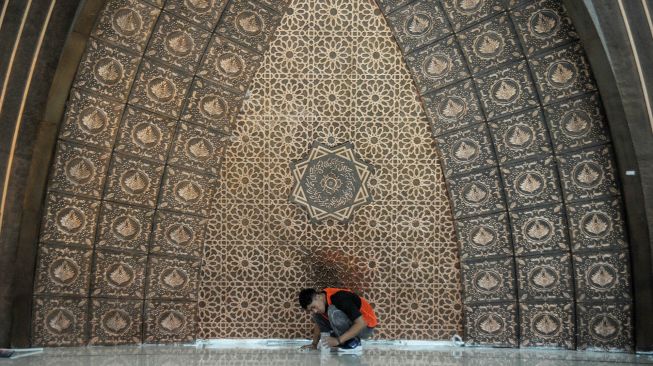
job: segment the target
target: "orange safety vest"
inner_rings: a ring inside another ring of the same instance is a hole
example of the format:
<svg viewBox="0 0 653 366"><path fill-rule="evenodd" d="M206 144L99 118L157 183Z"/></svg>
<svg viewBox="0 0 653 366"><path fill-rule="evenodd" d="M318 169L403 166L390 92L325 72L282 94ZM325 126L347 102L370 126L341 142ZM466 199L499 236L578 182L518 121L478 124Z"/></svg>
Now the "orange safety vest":
<svg viewBox="0 0 653 366"><path fill-rule="evenodd" d="M378 325L378 321L373 309L369 303L363 298L359 296L361 301L360 312L368 327L372 328ZM324 288L323 290L326 294L326 298L328 305L332 305L331 297L337 292L342 291L353 292L347 289L333 288Z"/></svg>

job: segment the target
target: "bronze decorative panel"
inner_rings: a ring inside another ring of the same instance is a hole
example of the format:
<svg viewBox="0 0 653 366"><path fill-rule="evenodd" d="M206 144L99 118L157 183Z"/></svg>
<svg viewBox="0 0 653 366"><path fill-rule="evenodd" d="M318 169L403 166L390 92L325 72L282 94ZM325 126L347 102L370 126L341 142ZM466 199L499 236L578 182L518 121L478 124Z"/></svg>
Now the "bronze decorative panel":
<svg viewBox="0 0 653 366"><path fill-rule="evenodd" d="M630 352L633 348L633 333L632 306L628 303L608 303L604 302L599 304L580 304L577 306L578 316L578 349L589 350L597 349L602 350L613 350Z"/></svg>
<svg viewBox="0 0 653 366"><path fill-rule="evenodd" d="M228 0L204 0L198 1L176 0L168 0L165 5L164 9L185 18L210 31L214 29Z"/></svg>
<svg viewBox="0 0 653 366"><path fill-rule="evenodd" d="M160 184L163 173L163 164L151 163L144 160L128 157L123 155L115 154L109 172L109 176L105 194L106 198L120 203L131 204L153 208L156 203L156 197Z"/></svg>
<svg viewBox="0 0 653 366"><path fill-rule="evenodd" d="M492 135L499 163L503 164L519 160L533 158L537 156L550 155L551 149L543 116L541 112L537 109L533 109L508 116L494 121L488 124Z"/></svg>
<svg viewBox="0 0 653 366"><path fill-rule="evenodd" d="M514 347L518 344L517 307L516 303L506 303L504 304L492 304L470 305L465 305L465 325L467 342L472 345L488 345L504 347Z"/></svg>
<svg viewBox="0 0 653 366"><path fill-rule="evenodd" d="M207 52L204 54L202 62L197 75L211 80L219 84L228 86L242 93L246 91L248 85L259 66L262 56L241 47L235 43L215 34L209 44Z"/></svg>
<svg viewBox="0 0 653 366"><path fill-rule="evenodd" d="M124 106L122 104L110 101L77 89L72 89L68 103L64 122L59 136L61 139L74 141L95 146L102 148L111 148L114 142L117 131Z"/></svg>
<svg viewBox="0 0 653 366"><path fill-rule="evenodd" d="M96 244L97 248L109 248L123 250L135 250L143 252L147 252L152 225L152 219L154 211L130 206L104 202L102 206L98 227L99 232Z"/></svg>
<svg viewBox="0 0 653 366"><path fill-rule="evenodd" d="M467 260L477 258L488 258L500 256L508 256L513 255L507 214L502 213L469 219L456 220L457 233L460 246L460 256L461 260Z"/></svg>
<svg viewBox="0 0 653 366"><path fill-rule="evenodd" d="M76 244L91 247L95 232L95 225L100 205L99 201L54 193L48 193L46 200L46 207L40 239L43 242L57 242L65 244Z"/></svg>
<svg viewBox="0 0 653 366"><path fill-rule="evenodd" d="M94 198L100 198L106 176L106 172L108 168L110 153L92 148L72 143L59 142L56 154L57 158L54 163L53 170L49 184L50 189L56 191L83 196L90 196Z"/></svg>
<svg viewBox="0 0 653 366"><path fill-rule="evenodd" d="M140 343L141 341L143 304L142 300L121 300L101 299L91 299L91 304L90 335L89 344L94 345L114 345Z"/></svg>
<svg viewBox="0 0 653 366"><path fill-rule="evenodd" d="M558 251L567 252L569 249L568 229L563 207L559 204L550 206L516 211L510 211L515 254L520 255L525 255Z"/></svg>
<svg viewBox="0 0 653 366"><path fill-rule="evenodd" d="M235 94L215 84L200 78L194 78L191 90L187 103L180 119L194 123L225 133L230 133L233 129L236 116L240 108L242 98Z"/></svg>
<svg viewBox="0 0 653 366"><path fill-rule="evenodd" d="M150 252L154 253L198 257L202 257L202 247L204 240L206 220L198 217L163 211L159 210L156 214L153 235L153 239Z"/></svg>
<svg viewBox="0 0 653 366"><path fill-rule="evenodd" d="M575 348L574 325L574 317L573 304L566 302L560 303L526 304L520 304L520 326L521 340L520 345L526 347L552 347L570 349Z"/></svg>
<svg viewBox="0 0 653 366"><path fill-rule="evenodd" d="M87 249L83 249L63 247L59 247L47 245L41 245L39 250L34 293L39 294L83 296L87 296L89 289L92 251Z"/></svg>
<svg viewBox="0 0 653 366"><path fill-rule="evenodd" d="M94 266L93 281L91 293L94 296L110 297L133 298L143 298L145 277L146 255L140 255L122 254L105 251L98 251L95 253Z"/></svg>
<svg viewBox="0 0 653 366"><path fill-rule="evenodd" d="M41 297L39 296L34 298L34 312L32 324L33 339L32 343L36 346L80 346L85 344L87 340L87 336L86 332L88 299L82 298Z"/></svg>
<svg viewBox="0 0 653 366"><path fill-rule="evenodd" d="M147 289L146 298L151 299L182 299L195 300L198 283L200 261L196 260L187 260L175 258L169 258L153 255L149 257L147 280Z"/></svg>
<svg viewBox="0 0 653 366"><path fill-rule="evenodd" d="M146 320L144 324L144 342L149 343L163 343L190 342L195 339L196 323L195 319L197 311L196 303L186 302L154 301L145 301L145 312Z"/></svg>
<svg viewBox="0 0 653 366"><path fill-rule="evenodd" d="M161 162L165 160L169 149L176 125L175 120L163 117L151 112L129 106L125 112L123 118L119 136L115 146L115 151L132 155L143 158Z"/></svg>
<svg viewBox="0 0 653 366"><path fill-rule="evenodd" d="M243 1L231 2L226 8L216 29L217 34L230 38L243 44L252 49L262 52L266 50L273 33L281 18L281 15L252 1Z"/></svg>
<svg viewBox="0 0 653 366"><path fill-rule="evenodd" d="M435 93L427 94L423 96L424 106L431 122L432 131L434 136L438 136L448 131L461 127L481 122L485 119L473 84L471 79L442 89Z"/></svg>
<svg viewBox="0 0 653 366"><path fill-rule="evenodd" d="M136 77L129 99L129 103L135 105L148 109L154 112L175 118L181 113L183 99L190 86L191 77L173 70L164 66L148 61L143 61L140 66L140 70Z"/></svg>
<svg viewBox="0 0 653 366"><path fill-rule="evenodd" d="M150 34L159 14L160 10L139 0L110 0L100 14L98 21L92 35L127 49L136 53L142 53L146 46Z"/></svg>

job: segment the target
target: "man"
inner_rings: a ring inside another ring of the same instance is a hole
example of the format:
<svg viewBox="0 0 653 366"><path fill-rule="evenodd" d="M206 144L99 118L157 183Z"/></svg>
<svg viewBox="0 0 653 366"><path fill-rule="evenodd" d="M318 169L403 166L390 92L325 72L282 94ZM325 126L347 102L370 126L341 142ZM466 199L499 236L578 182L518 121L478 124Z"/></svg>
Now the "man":
<svg viewBox="0 0 653 366"><path fill-rule="evenodd" d="M376 315L368 302L351 291L346 289L332 288L326 288L319 292L312 288L302 289L299 295L299 302L301 307L313 315L314 326L312 343L301 348L316 349L319 341L321 332L330 332L331 336L326 338L327 345L331 347L337 347L340 352L356 352L361 350L361 344L360 339L365 339L371 337L378 322Z"/></svg>

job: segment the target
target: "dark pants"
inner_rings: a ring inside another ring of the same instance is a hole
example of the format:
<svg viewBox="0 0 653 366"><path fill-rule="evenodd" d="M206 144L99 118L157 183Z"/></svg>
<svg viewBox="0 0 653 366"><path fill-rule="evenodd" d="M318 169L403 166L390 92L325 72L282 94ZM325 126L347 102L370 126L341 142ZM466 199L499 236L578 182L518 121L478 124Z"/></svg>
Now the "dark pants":
<svg viewBox="0 0 653 366"><path fill-rule="evenodd" d="M321 314L314 314L313 319L319 327L321 332L329 332L333 331L337 336L344 334L353 324L346 314L333 305L329 305L327 310L328 320L324 318ZM360 339L366 339L372 336L375 328L366 327L356 336Z"/></svg>

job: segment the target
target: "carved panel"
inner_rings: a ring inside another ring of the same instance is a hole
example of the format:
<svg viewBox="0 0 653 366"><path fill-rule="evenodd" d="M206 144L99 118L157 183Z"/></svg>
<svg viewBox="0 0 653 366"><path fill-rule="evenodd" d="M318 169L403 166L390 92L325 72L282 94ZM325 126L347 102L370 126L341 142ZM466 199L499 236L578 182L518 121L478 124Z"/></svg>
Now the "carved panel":
<svg viewBox="0 0 653 366"><path fill-rule="evenodd" d="M250 51L248 51L233 42L218 36L214 35L203 58L201 66L197 74L199 76L210 79L221 85L225 85L244 93L258 68L259 64L262 60L262 56Z"/></svg>
<svg viewBox="0 0 653 366"><path fill-rule="evenodd" d="M102 148L111 148L115 139L123 109L123 104L109 101L89 93L76 89L72 89L68 100L66 114L59 137L66 140L70 140L96 146Z"/></svg>
<svg viewBox="0 0 653 366"><path fill-rule="evenodd" d="M499 162L501 164L513 161L532 158L543 155L550 155L551 149L543 116L539 109L532 109L497 120L488 124L492 134L495 148L497 152Z"/></svg>
<svg viewBox="0 0 653 366"><path fill-rule="evenodd" d="M562 201L557 176L557 172L551 158L541 161L532 161L506 166L501 168L508 205L510 209L553 203Z"/></svg>
<svg viewBox="0 0 653 366"><path fill-rule="evenodd" d="M506 15L501 15L479 25L461 32L458 36L462 49L464 53L471 72L475 74L499 67L507 63L518 60L523 58L517 36L512 29L509 19Z"/></svg>
<svg viewBox="0 0 653 366"><path fill-rule="evenodd" d="M131 300L91 299L91 306L90 333L89 345L114 345L140 343L141 341L143 304L142 300Z"/></svg>
<svg viewBox="0 0 653 366"><path fill-rule="evenodd" d="M197 295L200 260L188 260L167 258L154 255L149 257L148 270L148 283L147 298L166 299L180 299L195 300Z"/></svg>
<svg viewBox="0 0 653 366"><path fill-rule="evenodd" d="M512 248L508 223L508 219L506 213L498 213L498 214L456 221L457 232L460 245L460 256L462 260L478 258L490 258L494 256L503 256L512 255Z"/></svg>
<svg viewBox="0 0 653 366"><path fill-rule="evenodd" d="M46 206L41 235L41 241L46 242L58 242L66 244L77 244L91 247L95 233L95 223L99 210L100 202L95 200L85 199L54 193L49 193L46 200Z"/></svg>
<svg viewBox="0 0 653 366"><path fill-rule="evenodd" d="M598 253L578 254L574 256L574 266L576 273L576 288L578 301L594 301L627 300L631 299L630 289L631 279L629 265L629 254L626 252L600 252Z"/></svg>
<svg viewBox="0 0 653 366"><path fill-rule="evenodd" d="M572 202L580 200L600 198L609 195L618 195L620 192L617 186L615 177L616 169L612 155L612 150L610 144L602 147L571 153L563 154L558 158L562 184L566 200Z"/></svg>
<svg viewBox="0 0 653 366"><path fill-rule="evenodd" d="M510 301L516 299L515 289L514 266L513 258L506 259L488 260L477 262L463 262L462 267L464 294L463 300L467 303L491 301Z"/></svg>
<svg viewBox="0 0 653 366"><path fill-rule="evenodd" d="M623 248L627 247L621 202L619 198L605 200L586 202L567 205L572 248L574 251L592 249Z"/></svg>
<svg viewBox="0 0 653 366"><path fill-rule="evenodd" d="M443 164L445 168L444 172L446 176L458 175L472 170L496 165L496 160L493 149L491 147L492 144L486 124L481 124L473 127L459 130L453 133L442 135L436 138L438 148L440 151Z"/></svg>
<svg viewBox="0 0 653 366"><path fill-rule="evenodd" d="M563 254L559 255L517 258L516 262L518 270L518 284L519 300L524 302L533 301L570 300L574 298L574 290L572 282L571 259L569 254Z"/></svg>
<svg viewBox="0 0 653 366"><path fill-rule="evenodd" d="M34 302L32 329L32 345L37 346L84 346L87 340L86 329L88 301L84 298L35 297Z"/></svg>
<svg viewBox="0 0 653 366"><path fill-rule="evenodd" d="M457 218L467 217L504 210L505 206L503 194L499 180L499 176L498 169L495 168L484 171L454 178L448 179L449 191L451 197L454 215Z"/></svg>
<svg viewBox="0 0 653 366"><path fill-rule="evenodd" d="M96 251L95 256L95 265L93 277L93 282L91 295L94 296L130 298L143 298L144 289L145 269L147 257L144 255L136 255L122 254L100 251Z"/></svg>
<svg viewBox="0 0 653 366"><path fill-rule="evenodd" d="M151 343L161 343L190 342L194 340L196 332L196 324L197 304L193 302L145 301L145 319L144 342Z"/></svg>
<svg viewBox="0 0 653 366"><path fill-rule="evenodd" d="M565 252L569 250L569 240L567 234L567 221L561 204L547 207L516 211L510 211L510 215L512 227L512 231L516 255L524 255L557 251L563 251Z"/></svg>
<svg viewBox="0 0 653 366"><path fill-rule="evenodd" d="M161 201L158 207L193 214L207 216L209 208L209 200L211 196L212 188L216 184L216 179L194 173L169 166L166 170L166 174L162 186L162 192Z"/></svg>
<svg viewBox="0 0 653 366"><path fill-rule="evenodd" d="M168 0L165 6L165 10L176 14L187 19L208 30L212 31L216 25L228 0Z"/></svg>
<svg viewBox="0 0 653 366"><path fill-rule="evenodd" d="M134 250L144 252L148 252L148 246L152 224L152 218L154 211L139 208L130 206L104 202L102 208L100 216L98 240L95 246L106 248Z"/></svg>
<svg viewBox="0 0 653 366"><path fill-rule="evenodd" d="M110 169L108 182L106 188L105 199L114 200L118 202L150 207L154 207L156 203L156 197L163 172L163 165L138 159L125 157L118 154L114 154L112 164Z"/></svg>
<svg viewBox="0 0 653 366"><path fill-rule="evenodd" d="M190 168L217 176L220 170L221 164L225 154L225 149L229 142L228 137L221 134L215 133L207 129L182 122L178 127L173 146L168 159L168 163L179 167Z"/></svg>
<svg viewBox="0 0 653 366"><path fill-rule="evenodd" d="M607 303L597 304L580 304L577 306L578 328L578 349L584 349L616 350L628 352L632 352L633 346L633 335L632 306L629 304Z"/></svg>
<svg viewBox="0 0 653 366"><path fill-rule="evenodd" d="M539 106L535 92L535 88L529 76L527 65L524 61L479 77L476 81L481 100L488 120L491 120L513 112L517 112L530 107Z"/></svg>
<svg viewBox="0 0 653 366"><path fill-rule="evenodd" d="M198 78L194 78L192 89L188 97L188 101L182 114L181 119L213 129L226 134L230 134L234 128L235 119L240 109L242 97L228 91L208 81Z"/></svg>
<svg viewBox="0 0 653 366"><path fill-rule="evenodd" d="M570 42L578 37L573 26L571 21L564 10L561 2L553 0L541 0L530 3L526 6L515 9L510 12L512 18L523 45L524 50L530 55L548 49Z"/></svg>
<svg viewBox="0 0 653 366"><path fill-rule="evenodd" d="M194 73L205 49L207 43L210 37L210 33L191 24L166 13L163 13L160 17L151 39L146 50L145 55L156 59L181 69L188 73Z"/></svg>
<svg viewBox="0 0 653 366"><path fill-rule="evenodd" d="M388 15L388 22L398 40L399 45L405 54L412 52L415 49L430 43L451 33L447 20L440 6L439 2L432 0L419 0L393 13Z"/></svg>
<svg viewBox="0 0 653 366"><path fill-rule="evenodd" d="M75 87L92 91L105 96L121 101L125 101L129 93L129 89L135 76L138 64L140 59L137 57L92 39L91 39L87 47L85 55L80 64L74 84Z"/></svg>
<svg viewBox="0 0 653 366"><path fill-rule="evenodd" d="M514 302L504 304L491 304L465 305L465 327L466 333L465 342L474 345L490 345L500 347L516 347L518 342L517 335L518 328L517 315L517 306Z"/></svg>
<svg viewBox="0 0 653 366"><path fill-rule="evenodd" d="M60 142L55 153L56 158L54 164L49 183L49 188L52 190L73 194L90 196L94 198L100 198L104 183L108 166L110 153L92 148L70 143Z"/></svg>
<svg viewBox="0 0 653 366"><path fill-rule="evenodd" d="M34 294L44 294L82 296L87 296L89 289L92 251L83 249L55 247L42 244L39 249L38 262L36 269L36 277L35 281Z"/></svg>
<svg viewBox="0 0 653 366"><path fill-rule="evenodd" d="M592 93L559 103L550 105L545 108L546 117L556 151L560 152L599 143L604 143L609 141L609 137L607 133L605 117L602 111L602 107L597 93Z"/></svg>
<svg viewBox="0 0 653 366"><path fill-rule="evenodd" d="M413 74L415 82L422 93L440 88L470 76L465 64L462 52L456 43L455 38L452 36L435 43L406 56L406 61Z"/></svg>
<svg viewBox="0 0 653 366"><path fill-rule="evenodd" d="M143 61L141 65L129 98L129 103L172 117L178 117L181 112L182 104L191 82L191 77L172 70L172 69L147 61Z"/></svg>
<svg viewBox="0 0 653 366"><path fill-rule="evenodd" d="M160 10L152 6L137 0L110 0L100 13L98 21L92 34L94 36L113 43L136 53L143 53L150 34L159 14Z"/></svg>
<svg viewBox="0 0 653 366"><path fill-rule="evenodd" d="M478 123L484 121L484 116L475 89L471 80L467 80L452 86L441 89L437 92L428 94L422 96L426 111L429 117L432 131L434 136L438 136L446 132L472 124Z"/></svg>
<svg viewBox="0 0 653 366"><path fill-rule="evenodd" d="M530 58L530 65L539 90L541 101L545 104L578 94L596 90L589 65L583 54L583 50L581 45L577 43L570 46L539 56Z"/></svg>
<svg viewBox="0 0 653 366"><path fill-rule="evenodd" d="M142 158L149 159L161 162L165 161L174 131L176 124L175 120L163 117L159 115L129 106L124 114L119 136L115 147L115 151L129 154Z"/></svg>
<svg viewBox="0 0 653 366"><path fill-rule="evenodd" d="M442 2L445 11L455 31L458 31L482 20L504 10L503 4L501 0L446 0Z"/></svg>
<svg viewBox="0 0 653 366"><path fill-rule="evenodd" d="M520 346L525 347L553 347L571 349L575 348L574 333L575 333L573 304L569 303L522 304L520 306L520 333L521 337Z"/></svg>
<svg viewBox="0 0 653 366"><path fill-rule="evenodd" d="M262 53L267 49L270 40L281 18L281 15L257 4L249 1L230 2L225 10L220 20L216 29L217 34L230 38Z"/></svg>
<svg viewBox="0 0 653 366"><path fill-rule="evenodd" d="M154 232L154 238L152 243L151 252L156 253L198 257L202 257L202 248L204 240L206 220L191 216L162 211L158 211L156 217Z"/></svg>

